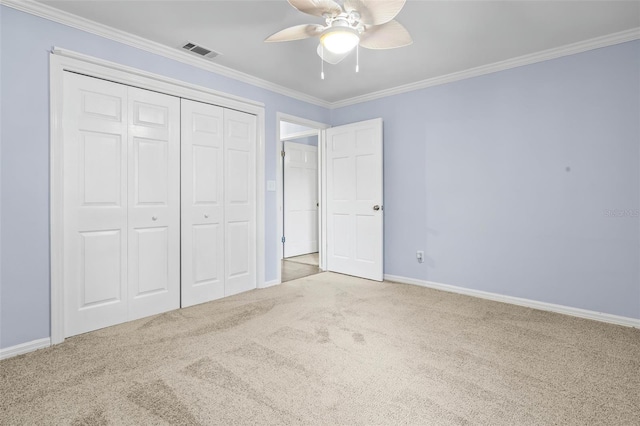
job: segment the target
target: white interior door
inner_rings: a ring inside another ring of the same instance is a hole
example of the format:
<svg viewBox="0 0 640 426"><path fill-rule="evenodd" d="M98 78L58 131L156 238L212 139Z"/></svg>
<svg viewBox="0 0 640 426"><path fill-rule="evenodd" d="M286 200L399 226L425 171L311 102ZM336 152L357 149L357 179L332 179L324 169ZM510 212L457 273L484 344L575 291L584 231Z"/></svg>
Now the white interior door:
<svg viewBox="0 0 640 426"><path fill-rule="evenodd" d="M179 236L179 102L177 98L71 73L64 73L63 125L64 143L63 151L64 173L64 252L65 336L71 336L179 307L179 261L180 257Z"/></svg>
<svg viewBox="0 0 640 426"><path fill-rule="evenodd" d="M318 252L318 150L317 146L312 146L285 140L283 147L285 153L284 160L284 234L285 238L284 245L284 258Z"/></svg>
<svg viewBox="0 0 640 426"><path fill-rule="evenodd" d="M64 174L64 237L65 335L70 336L126 321L128 316L127 257L127 217L128 213L127 186L127 124L128 118L127 87L105 81L65 72L64 77L63 124L64 144L63 152Z"/></svg>
<svg viewBox="0 0 640 426"><path fill-rule="evenodd" d="M379 281L383 279L383 147L382 118L326 129L327 188L327 270Z"/></svg>
<svg viewBox="0 0 640 426"><path fill-rule="evenodd" d="M180 100L176 97L140 89L128 87L128 98L129 130L128 134L129 166L128 184L129 192L128 224L129 320L135 319L179 308L180 302Z"/></svg>
<svg viewBox="0 0 640 426"><path fill-rule="evenodd" d="M223 113L224 145L224 186L225 206L224 210L225 236L225 296L231 295L256 288L256 184L256 117L246 113L225 109Z"/></svg>
<svg viewBox="0 0 640 426"><path fill-rule="evenodd" d="M184 307L224 297L224 228L223 143L223 108L215 106L183 99L182 104L182 228L182 306Z"/></svg>

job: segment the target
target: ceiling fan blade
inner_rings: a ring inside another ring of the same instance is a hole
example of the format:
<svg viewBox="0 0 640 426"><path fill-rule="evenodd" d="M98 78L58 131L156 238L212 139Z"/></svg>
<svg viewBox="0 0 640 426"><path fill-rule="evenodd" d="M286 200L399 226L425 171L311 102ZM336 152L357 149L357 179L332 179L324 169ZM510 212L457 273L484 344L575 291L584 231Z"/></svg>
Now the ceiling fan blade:
<svg viewBox="0 0 640 426"><path fill-rule="evenodd" d="M332 18L342 13L342 9L339 4L332 0L288 0L289 4L301 12L320 17L324 17L324 14L329 14Z"/></svg>
<svg viewBox="0 0 640 426"><path fill-rule="evenodd" d="M287 28L277 32L266 38L264 42L277 42L298 40L316 36L320 34L324 29L323 25L311 24L304 24Z"/></svg>
<svg viewBox="0 0 640 426"><path fill-rule="evenodd" d="M360 46L369 49L388 49L401 47L409 45L413 43L412 37L403 25L394 20L378 26L367 27L363 34L361 34L360 41Z"/></svg>
<svg viewBox="0 0 640 426"><path fill-rule="evenodd" d="M361 22L367 25L380 25L390 21L396 17L405 4L406 0L344 0L344 7L346 12L350 12L355 11L359 13Z"/></svg>
<svg viewBox="0 0 640 426"><path fill-rule="evenodd" d="M342 54L338 54L330 52L326 47L323 52L322 44L319 44L317 48L317 54L326 62L334 65L340 62L349 55L350 51Z"/></svg>

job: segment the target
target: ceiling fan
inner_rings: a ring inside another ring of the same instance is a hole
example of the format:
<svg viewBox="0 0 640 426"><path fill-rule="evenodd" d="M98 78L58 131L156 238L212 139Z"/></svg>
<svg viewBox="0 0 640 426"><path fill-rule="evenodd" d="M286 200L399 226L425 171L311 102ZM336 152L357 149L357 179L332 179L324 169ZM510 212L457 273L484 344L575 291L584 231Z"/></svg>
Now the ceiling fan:
<svg viewBox="0 0 640 426"><path fill-rule="evenodd" d="M287 0L293 7L302 12L325 19L325 25L315 24L306 24L290 27L277 32L266 38L264 42L277 42L299 40L314 37L320 37L320 42L316 51L325 63L336 64L343 60L352 50L358 46L369 49L390 49L410 45L413 41L407 30L394 19L403 7L407 0L345 0L337 2L333 0Z"/></svg>

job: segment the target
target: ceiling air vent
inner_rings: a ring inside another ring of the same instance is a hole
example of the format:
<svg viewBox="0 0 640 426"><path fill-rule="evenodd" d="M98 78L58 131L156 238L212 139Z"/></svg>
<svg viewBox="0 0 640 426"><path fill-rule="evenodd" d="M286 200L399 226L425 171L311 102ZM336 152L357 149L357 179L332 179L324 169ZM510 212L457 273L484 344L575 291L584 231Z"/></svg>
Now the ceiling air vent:
<svg viewBox="0 0 640 426"><path fill-rule="evenodd" d="M203 47L192 42L188 42L182 46L183 49L193 53L194 54L208 59L212 59L221 54L214 51Z"/></svg>

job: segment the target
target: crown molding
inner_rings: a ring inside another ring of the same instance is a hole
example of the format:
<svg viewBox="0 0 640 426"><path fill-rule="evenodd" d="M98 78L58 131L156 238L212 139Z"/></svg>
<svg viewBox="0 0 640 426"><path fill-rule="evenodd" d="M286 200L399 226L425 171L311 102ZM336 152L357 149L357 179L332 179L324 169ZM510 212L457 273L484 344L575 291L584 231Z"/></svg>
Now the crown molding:
<svg viewBox="0 0 640 426"><path fill-rule="evenodd" d="M0 4L109 39L233 79L311 104L330 109L335 109L399 94L510 69L626 42L640 39L640 27L534 53L506 60L382 90L334 102L330 102L259 78L191 55L174 48L89 20L31 0L0 0Z"/></svg>
<svg viewBox="0 0 640 426"><path fill-rule="evenodd" d="M411 83L358 96L331 103L331 109L339 108L390 96L475 77L549 60L626 42L640 39L640 26L632 29L558 47L521 56L498 62Z"/></svg>
<svg viewBox="0 0 640 426"><path fill-rule="evenodd" d="M189 83L176 79L152 73L135 68L72 51L54 46L50 51L54 55L80 61L86 64L97 65L111 71L121 71L131 76L141 77L148 80L152 80L161 84L169 84L173 86L201 93L218 97L233 102L239 102L254 107L264 109L265 105L263 102L230 94L210 88ZM231 104L225 105L224 101L220 101L220 106L233 109L242 109L242 107L237 105ZM165 87L158 89L163 93L172 94L170 90ZM115 75L107 75L105 79L116 79ZM94 71L93 75L97 77L99 75ZM198 100L196 97L192 100Z"/></svg>
<svg viewBox="0 0 640 426"><path fill-rule="evenodd" d="M209 61L171 47L89 20L32 0L0 0L0 4L84 31L121 43L202 69L274 92L282 95L325 108L331 108L331 103L315 97L256 77Z"/></svg>

